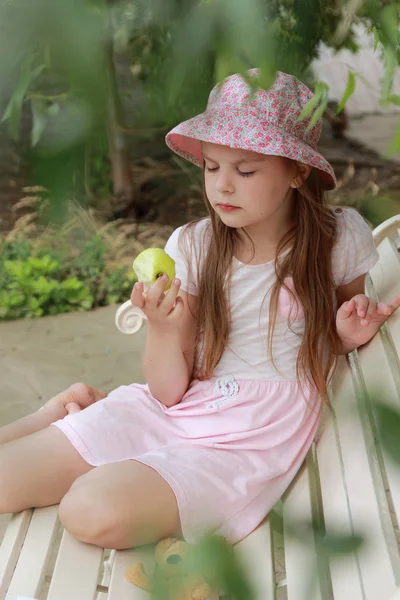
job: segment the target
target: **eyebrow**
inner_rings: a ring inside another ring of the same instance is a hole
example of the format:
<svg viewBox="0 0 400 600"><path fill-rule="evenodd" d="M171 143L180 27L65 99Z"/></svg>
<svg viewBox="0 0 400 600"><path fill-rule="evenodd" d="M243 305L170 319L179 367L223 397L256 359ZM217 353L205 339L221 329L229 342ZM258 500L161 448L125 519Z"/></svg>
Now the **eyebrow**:
<svg viewBox="0 0 400 600"><path fill-rule="evenodd" d="M255 156L251 158L244 158L239 159L233 163L231 163L236 165L241 163L248 162L252 163L253 162L260 162L264 160L264 156ZM213 162L217 162L215 159L203 153L203 158L204 158Z"/></svg>

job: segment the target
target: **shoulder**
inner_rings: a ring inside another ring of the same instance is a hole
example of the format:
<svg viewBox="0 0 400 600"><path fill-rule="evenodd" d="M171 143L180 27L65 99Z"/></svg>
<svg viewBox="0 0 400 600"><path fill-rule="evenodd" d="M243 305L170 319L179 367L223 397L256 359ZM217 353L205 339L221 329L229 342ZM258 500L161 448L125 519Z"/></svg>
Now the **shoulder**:
<svg viewBox="0 0 400 600"><path fill-rule="evenodd" d="M372 232L369 226L361 214L356 209L349 207L331 207L331 209L336 218L337 226L337 242L343 242L344 238L355 237L365 237L369 238L372 237Z"/></svg>
<svg viewBox="0 0 400 600"><path fill-rule="evenodd" d="M179 242L182 240L186 241L190 243L198 243L204 240L205 237L210 234L211 230L211 222L210 218L206 218L192 221L181 226L174 230L167 242L167 245L170 241Z"/></svg>
<svg viewBox="0 0 400 600"><path fill-rule="evenodd" d="M336 218L337 226L337 235L335 244L332 251L332 265L334 278L337 286L348 284L357 277L367 272L375 265L378 260L379 256L375 247L371 229L361 214L353 208L347 207L331 207Z"/></svg>
<svg viewBox="0 0 400 600"><path fill-rule="evenodd" d="M197 295L200 266L202 260L204 256L204 251L207 246L207 240L211 230L211 223L210 219L202 219L200 220L191 222L175 229L169 238L164 249L175 261L176 276L182 281L181 289L188 292L193 295Z"/></svg>

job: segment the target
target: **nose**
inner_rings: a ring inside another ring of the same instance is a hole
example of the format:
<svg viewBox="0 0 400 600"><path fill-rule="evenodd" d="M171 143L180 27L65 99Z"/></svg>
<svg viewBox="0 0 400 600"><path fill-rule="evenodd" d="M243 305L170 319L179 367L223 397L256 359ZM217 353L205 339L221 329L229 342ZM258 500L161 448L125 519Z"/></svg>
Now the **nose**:
<svg viewBox="0 0 400 600"><path fill-rule="evenodd" d="M230 194L234 192L234 186L232 182L231 178L227 172L220 169L217 176L216 187L217 191L222 194Z"/></svg>

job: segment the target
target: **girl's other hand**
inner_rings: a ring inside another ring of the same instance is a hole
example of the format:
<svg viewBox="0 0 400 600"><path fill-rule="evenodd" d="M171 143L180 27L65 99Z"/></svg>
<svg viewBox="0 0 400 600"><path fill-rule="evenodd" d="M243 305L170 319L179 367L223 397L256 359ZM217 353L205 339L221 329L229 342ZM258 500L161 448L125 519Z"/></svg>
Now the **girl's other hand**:
<svg viewBox="0 0 400 600"><path fill-rule="evenodd" d="M42 408L51 416L54 421L60 419L64 418L67 414L71 414L79 412L97 401L105 398L107 394L84 383L75 383L65 390L49 400Z"/></svg>
<svg viewBox="0 0 400 600"><path fill-rule="evenodd" d="M336 321L337 332L342 341L345 346L355 348L367 343L379 330L382 325L388 318L400 305L400 295L388 304L380 302L376 302L363 294L358 294L348 301L343 303L337 312Z"/></svg>
<svg viewBox="0 0 400 600"><path fill-rule="evenodd" d="M138 282L134 285L131 296L131 301L133 305L141 309L145 314L150 324L162 328L168 329L178 327L181 318L183 314L183 299L178 294L180 287L180 280L174 279L171 286L167 292L164 291L168 281L168 276L162 275L146 290L144 290L144 285Z"/></svg>

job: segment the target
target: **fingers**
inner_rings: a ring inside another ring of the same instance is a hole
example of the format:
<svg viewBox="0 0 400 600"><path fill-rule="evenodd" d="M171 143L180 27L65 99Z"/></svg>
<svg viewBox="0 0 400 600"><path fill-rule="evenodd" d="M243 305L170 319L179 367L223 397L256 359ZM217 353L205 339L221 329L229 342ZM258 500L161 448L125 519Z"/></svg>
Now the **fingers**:
<svg viewBox="0 0 400 600"><path fill-rule="evenodd" d="M367 327L373 322L382 324L395 310L400 307L400 296L397 297L389 304L381 302L376 302L372 299L362 294L360 294L355 296L349 301L343 303L338 311L338 315L341 320L358 317L360 320L360 325L363 327Z"/></svg>
<svg viewBox="0 0 400 600"><path fill-rule="evenodd" d="M170 288L165 294L164 290L168 282L168 276L162 274L144 293L144 288L143 284L139 282L134 285L131 296L131 301L133 305L143 310L147 314L152 313L159 308L162 315L168 315L174 308L181 283L179 279L174 279Z"/></svg>
<svg viewBox="0 0 400 600"><path fill-rule="evenodd" d="M65 408L68 414L75 414L79 412L81 412L82 409L77 403L71 402L67 404L66 403Z"/></svg>
<svg viewBox="0 0 400 600"><path fill-rule="evenodd" d="M394 301L393 301L388 305L391 311L392 312L399 308L400 304L400 296L397 296Z"/></svg>
<svg viewBox="0 0 400 600"><path fill-rule="evenodd" d="M353 316L354 318L354 313L359 317L363 326L368 326L372 318L376 311L376 303L368 297L364 295L359 294L348 301L343 303L339 310L340 310L340 319L347 319Z"/></svg>
<svg viewBox="0 0 400 600"><path fill-rule="evenodd" d="M353 298L358 316L362 318L366 317L369 309L370 303L373 302L371 299L361 293Z"/></svg>
<svg viewBox="0 0 400 600"><path fill-rule="evenodd" d="M143 283L139 282L137 282L134 286L131 295L131 301L133 305L141 309L143 309L145 302L144 292L144 288Z"/></svg>
<svg viewBox="0 0 400 600"><path fill-rule="evenodd" d="M377 303L373 300L368 298L369 302L368 303L368 307L364 317L361 321L361 325L365 326L369 325L376 314L377 312Z"/></svg>
<svg viewBox="0 0 400 600"><path fill-rule="evenodd" d="M170 288L161 303L160 308L163 314L169 314L176 304L178 298L178 294L180 287L181 282L177 279L174 279Z"/></svg>
<svg viewBox="0 0 400 600"><path fill-rule="evenodd" d="M339 308L340 316L342 319L346 319L350 317L352 314L355 307L355 303L354 299L350 299L352 300L343 303Z"/></svg>
<svg viewBox="0 0 400 600"><path fill-rule="evenodd" d="M377 313L380 315L388 317L389 316L400 306L400 296L397 296L392 302L388 304L388 303L379 302L377 305Z"/></svg>
<svg viewBox="0 0 400 600"><path fill-rule="evenodd" d="M376 312L376 302L361 293L353 298L355 304L355 308L357 315L361 320L360 322L362 326L368 326Z"/></svg>
<svg viewBox="0 0 400 600"><path fill-rule="evenodd" d="M357 314L361 319L361 324L365 326L369 325L373 319L384 322L383 317L389 317L400 305L400 296L396 297L391 303L376 302L367 296L359 295L354 298L357 309Z"/></svg>
<svg viewBox="0 0 400 600"><path fill-rule="evenodd" d="M379 315L390 316L390 315L393 311L391 307L387 304L382 302L378 302L377 307L377 312Z"/></svg>
<svg viewBox="0 0 400 600"><path fill-rule="evenodd" d="M165 286L167 285L168 281L168 275L162 275L155 281L147 291L146 306L149 310L154 310L158 307L165 296L164 295Z"/></svg>

